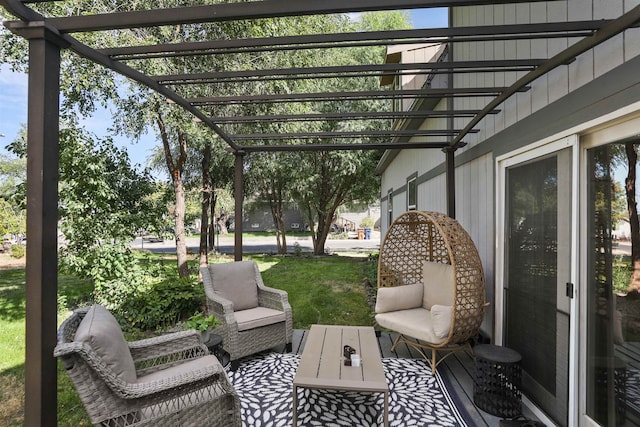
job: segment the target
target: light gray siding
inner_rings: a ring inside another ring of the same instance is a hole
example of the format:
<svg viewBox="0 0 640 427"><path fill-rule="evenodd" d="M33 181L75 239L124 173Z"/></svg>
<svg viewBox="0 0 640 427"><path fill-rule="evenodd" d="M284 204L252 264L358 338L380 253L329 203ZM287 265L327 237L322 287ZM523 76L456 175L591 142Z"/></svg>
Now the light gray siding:
<svg viewBox="0 0 640 427"><path fill-rule="evenodd" d="M456 151L456 217L470 234L478 247L487 279L488 297L493 300L495 253L495 158L603 116L640 100L640 29L631 29L580 56L570 64L561 66L533 82L529 91L517 94L498 107L502 112L485 117L476 127L480 132L465 137L466 146ZM453 26L465 26L537 23L615 18L639 4L640 0L570 0L562 1L463 7L454 8L451 13ZM401 189L410 173L418 173L418 209L446 212L446 194L444 174L444 156L440 150L423 149L401 152L384 168L382 196L386 196L388 188ZM560 38L556 39L457 43L453 44L453 59L457 61L514 59L523 58L546 59L561 52L577 40ZM492 73L463 73L454 75L454 87L509 86L525 73L496 72ZM471 97L454 99L454 109L472 109L484 107L488 98ZM404 195L398 192L394 204L394 215L399 215L406 204ZM440 128L443 124L428 119L421 128ZM454 119L454 128L460 129L466 125L468 119ZM493 319L487 318L483 328L487 333L492 330Z"/></svg>

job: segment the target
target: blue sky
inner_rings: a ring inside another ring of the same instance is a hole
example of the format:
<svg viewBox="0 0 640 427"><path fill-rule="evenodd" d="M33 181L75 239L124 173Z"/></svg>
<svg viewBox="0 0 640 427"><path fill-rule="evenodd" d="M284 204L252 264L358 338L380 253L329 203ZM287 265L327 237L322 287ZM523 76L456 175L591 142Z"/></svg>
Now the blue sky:
<svg viewBox="0 0 640 427"><path fill-rule="evenodd" d="M5 136L0 138L0 154L7 154L5 146L14 140L18 135L21 125L27 121L27 75L12 72L8 66L0 64L0 133ZM138 142L132 142L123 137L116 136L115 139L118 144L126 147L133 164L145 165L148 156L156 144L154 136L147 136ZM443 8L439 9L419 9L411 12L411 18L414 28L447 27L447 11ZM92 117L85 120L84 125L90 131L99 136L106 135L111 123L111 113L107 110L100 110Z"/></svg>

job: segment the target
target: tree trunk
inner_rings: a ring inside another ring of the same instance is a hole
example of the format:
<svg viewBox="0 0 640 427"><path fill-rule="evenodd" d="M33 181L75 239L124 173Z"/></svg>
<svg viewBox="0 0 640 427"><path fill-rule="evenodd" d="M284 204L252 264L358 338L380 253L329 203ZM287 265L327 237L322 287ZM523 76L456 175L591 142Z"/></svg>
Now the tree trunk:
<svg viewBox="0 0 640 427"><path fill-rule="evenodd" d="M187 139L185 134L179 132L178 137L179 155L177 161L174 161L169 142L169 137L159 105L156 105L155 109L156 115L156 121L159 129L164 151L166 164L171 177L175 196L175 210L174 214L175 224L175 236L178 271L179 277L189 277L184 221L186 208L185 199L185 192L182 178L182 174L187 157Z"/></svg>
<svg viewBox="0 0 640 427"><path fill-rule="evenodd" d="M625 188L630 227L632 250L631 258L632 260L632 273L629 286L629 291L640 290L640 224L638 216L637 205L635 193L636 189L636 169L637 157L636 144L632 143L626 143L625 147L628 163L628 174L625 180Z"/></svg>
<svg viewBox="0 0 640 427"><path fill-rule="evenodd" d="M284 219L284 206L282 189L276 184L270 186L271 188L269 194L269 204L274 224L276 228L277 253L281 255L286 255L287 253L286 233ZM269 185L269 183L265 182L265 186Z"/></svg>
<svg viewBox="0 0 640 427"><path fill-rule="evenodd" d="M176 249L178 268L179 277L189 277L188 262L186 246L185 226L184 223L186 207L185 198L185 192L183 182L179 173L176 173L177 178L173 178L173 183L176 201L175 212L175 231Z"/></svg>
<svg viewBox="0 0 640 427"><path fill-rule="evenodd" d="M208 266L208 243L209 209L211 204L212 194L211 182L209 170L210 170L211 156L211 143L208 143L204 148L202 163L202 190L201 213L200 243L199 250L199 266Z"/></svg>
<svg viewBox="0 0 640 427"><path fill-rule="evenodd" d="M211 197L210 213L210 217L209 234L209 247L213 250L215 247L216 222L215 212L217 201L217 195L213 191Z"/></svg>

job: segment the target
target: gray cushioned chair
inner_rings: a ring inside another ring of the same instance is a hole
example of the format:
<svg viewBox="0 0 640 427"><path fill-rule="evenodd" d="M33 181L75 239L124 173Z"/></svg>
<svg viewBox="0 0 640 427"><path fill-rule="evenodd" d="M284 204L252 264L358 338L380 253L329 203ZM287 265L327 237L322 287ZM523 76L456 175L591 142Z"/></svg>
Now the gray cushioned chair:
<svg viewBox="0 0 640 427"><path fill-rule="evenodd" d="M266 287L263 282L257 264L252 261L240 261L231 263L213 264L201 269L209 313L215 315L222 323L215 328L214 332L222 337L224 350L229 353L233 371L237 369L240 358L279 346L284 345L286 351L291 351L293 330L292 321L292 312L286 291Z"/></svg>
<svg viewBox="0 0 640 427"><path fill-rule="evenodd" d="M200 333L196 331L185 331L133 342L126 342L117 321L103 306L95 305L90 308L77 309L60 327L54 355L60 358L93 424L104 426L167 426L182 425L205 426L241 426L239 399L219 361L211 355L202 342Z"/></svg>

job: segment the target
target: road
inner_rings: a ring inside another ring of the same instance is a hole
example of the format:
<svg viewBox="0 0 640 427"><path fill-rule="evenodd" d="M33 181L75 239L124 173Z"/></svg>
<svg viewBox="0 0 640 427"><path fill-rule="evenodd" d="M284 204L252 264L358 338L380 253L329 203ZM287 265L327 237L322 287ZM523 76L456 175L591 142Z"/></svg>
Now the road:
<svg viewBox="0 0 640 427"><path fill-rule="evenodd" d="M380 246L380 233L376 231L372 231L370 240L345 239L328 239L325 245L325 249L327 253L340 252L371 252L378 251ZM271 237L245 237L243 240L243 253L277 253L276 237ZM143 241L139 236L131 244L132 248L145 249L153 252L164 253L176 252L175 240L165 240L162 242L153 242ZM313 248L311 237L287 237L287 247L289 252L292 253L297 242L303 252L312 252ZM225 237L220 237L216 236L216 247L218 252L230 254L234 253L234 240L233 236ZM199 237L189 237L186 242L188 251L195 253L199 251Z"/></svg>

